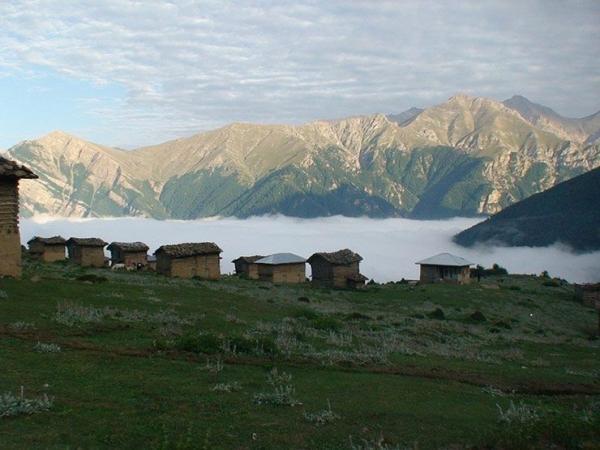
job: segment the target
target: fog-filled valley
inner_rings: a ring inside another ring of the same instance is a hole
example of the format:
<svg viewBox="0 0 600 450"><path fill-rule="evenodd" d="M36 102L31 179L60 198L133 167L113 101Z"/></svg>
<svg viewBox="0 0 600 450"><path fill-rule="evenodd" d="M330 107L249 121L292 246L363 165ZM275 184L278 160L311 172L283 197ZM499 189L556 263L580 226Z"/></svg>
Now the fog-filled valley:
<svg viewBox="0 0 600 450"><path fill-rule="evenodd" d="M333 217L318 219L298 219L281 216L262 216L247 219L219 218L190 221L157 220L134 218L102 219L69 219L42 217L22 220L21 236L24 243L35 235L44 236L61 235L65 237L99 237L107 241L142 241L149 245L152 253L160 245L173 243L213 241L223 249L221 269L224 274L233 272L232 260L241 255L268 254L279 252L292 252L307 258L314 252L349 248L362 255L361 272L378 282L384 282L418 278L418 267L415 262L438 253L450 252L487 267L496 262L513 273L538 274L546 269L552 276L564 278L571 282L600 282L600 252L577 254L559 244L544 248L482 246L471 248L464 248L452 243L452 235L481 221L473 218L457 218L449 220L427 221L400 219L377 219ZM307 276L311 270L307 265Z"/></svg>

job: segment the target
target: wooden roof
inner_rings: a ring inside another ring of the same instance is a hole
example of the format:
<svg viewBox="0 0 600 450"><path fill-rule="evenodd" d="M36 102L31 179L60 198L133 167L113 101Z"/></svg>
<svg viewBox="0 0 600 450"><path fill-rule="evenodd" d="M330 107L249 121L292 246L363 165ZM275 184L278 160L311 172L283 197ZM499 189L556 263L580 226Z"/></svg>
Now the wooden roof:
<svg viewBox="0 0 600 450"><path fill-rule="evenodd" d="M3 157L0 157L0 178L21 179L34 179L39 178L30 169L11 160L9 160Z"/></svg>
<svg viewBox="0 0 600 450"><path fill-rule="evenodd" d="M264 258L264 256L262 255L255 255L251 256L240 256L231 262L235 263L239 261L249 263L254 263L258 260Z"/></svg>
<svg viewBox="0 0 600 450"><path fill-rule="evenodd" d="M46 238L37 236L35 236L27 242L29 243L27 244L37 243L37 242L41 243L45 245L65 245L66 241L63 237L59 236L55 236Z"/></svg>
<svg viewBox="0 0 600 450"><path fill-rule="evenodd" d="M346 265L361 261L364 259L358 254L353 252L349 249L344 249L334 252L319 252L312 255L308 260L309 263L315 259L320 257L329 263L335 265Z"/></svg>
<svg viewBox="0 0 600 450"><path fill-rule="evenodd" d="M220 254L223 250L213 242L203 242L201 243L185 243L169 245L164 245L158 248L154 253L155 255L164 254L172 258L181 258L199 255L216 254Z"/></svg>
<svg viewBox="0 0 600 450"><path fill-rule="evenodd" d="M103 247L108 244L100 238L82 238L72 237L66 241L66 245L75 245L85 247Z"/></svg>
<svg viewBox="0 0 600 450"><path fill-rule="evenodd" d="M137 241L139 242L112 242L107 248L109 251L114 249L119 250L125 252L146 252L150 249L145 243Z"/></svg>

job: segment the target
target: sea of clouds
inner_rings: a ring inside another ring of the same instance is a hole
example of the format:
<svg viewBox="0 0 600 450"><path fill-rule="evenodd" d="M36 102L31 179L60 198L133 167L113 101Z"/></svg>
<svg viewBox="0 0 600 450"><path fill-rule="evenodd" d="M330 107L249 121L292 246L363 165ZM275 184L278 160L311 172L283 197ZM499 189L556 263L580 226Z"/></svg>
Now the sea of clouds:
<svg viewBox="0 0 600 450"><path fill-rule="evenodd" d="M430 221L402 219L379 219L334 217L314 219L299 219L281 216L265 216L246 219L220 218L186 221L144 219L140 218L72 219L41 217L22 220L21 232L23 243L35 235L44 236L61 235L65 237L100 237L107 241L142 241L148 244L152 252L161 245L172 243L214 241L223 249L221 268L223 273L234 272L232 260L241 255L268 254L279 252L291 252L306 257L317 251L333 251L348 247L362 256L361 272L379 282L418 278L418 267L416 261L443 252L450 252L487 267L496 262L513 273L539 273L546 269L552 275L567 279L571 282L600 282L600 252L576 254L566 247L558 245L542 248L519 247L515 248L481 246L473 248L463 248L453 243L451 239L456 233L477 223L480 219L464 218Z"/></svg>

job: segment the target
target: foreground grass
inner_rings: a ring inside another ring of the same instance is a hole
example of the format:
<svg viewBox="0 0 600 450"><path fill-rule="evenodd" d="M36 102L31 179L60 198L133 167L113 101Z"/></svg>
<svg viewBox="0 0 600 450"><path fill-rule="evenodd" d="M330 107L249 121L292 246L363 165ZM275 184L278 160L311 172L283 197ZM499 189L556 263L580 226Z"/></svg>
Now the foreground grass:
<svg viewBox="0 0 600 450"><path fill-rule="evenodd" d="M216 282L169 280L149 273L137 274L82 269L65 264L30 264L22 281L0 280L0 394L19 391L23 385L27 396L52 398L51 410L0 419L0 448L131 448L143 443L145 448L301 448L305 449L485 447L515 448L556 444L563 448L593 446L600 438L600 346L595 336L596 313L575 302L571 286L547 286L536 277L499 277L470 286L412 286L395 284L371 287L364 293L272 285L229 278ZM272 396L276 389L269 381L273 367L291 377L280 382L297 404L286 407L280 396L271 404L257 404L257 394ZM306 419L330 408L332 421L321 424Z"/></svg>

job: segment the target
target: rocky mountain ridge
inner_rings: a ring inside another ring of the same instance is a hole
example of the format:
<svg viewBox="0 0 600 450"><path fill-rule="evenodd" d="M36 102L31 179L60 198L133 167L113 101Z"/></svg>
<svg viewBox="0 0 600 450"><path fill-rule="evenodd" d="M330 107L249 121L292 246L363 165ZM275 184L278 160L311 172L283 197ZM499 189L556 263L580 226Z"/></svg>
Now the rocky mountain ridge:
<svg viewBox="0 0 600 450"><path fill-rule="evenodd" d="M327 121L316 121L301 125L261 125L236 123L214 130L152 146L126 151L91 143L59 131L35 140L25 141L8 150L8 157L30 166L40 177L40 181L22 186L23 209L26 214L47 214L74 217L138 215L150 217L190 219L216 215L247 216L256 214L277 213L303 217L312 217L336 214L381 217L401 215L428 218L494 213L519 200L600 165L600 145L592 139L596 132L594 115L583 119L577 125L557 119L547 111L514 98L504 102L460 94L439 105L422 110L415 108L395 116L379 114Z"/></svg>

